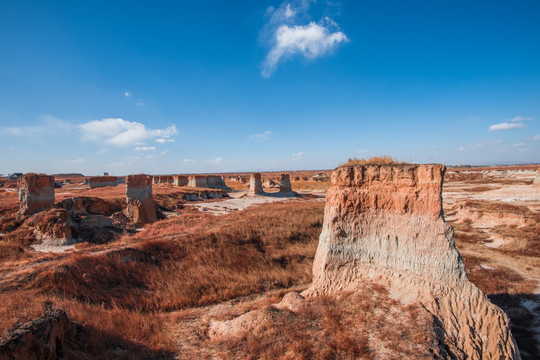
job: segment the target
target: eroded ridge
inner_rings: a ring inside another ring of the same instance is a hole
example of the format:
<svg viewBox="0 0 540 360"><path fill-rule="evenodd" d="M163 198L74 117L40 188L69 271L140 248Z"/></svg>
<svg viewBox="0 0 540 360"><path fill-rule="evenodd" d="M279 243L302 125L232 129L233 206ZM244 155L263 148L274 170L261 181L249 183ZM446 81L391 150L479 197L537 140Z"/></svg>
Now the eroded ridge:
<svg viewBox="0 0 540 360"><path fill-rule="evenodd" d="M453 228L444 221L442 210L442 186L446 167L436 164L422 165L394 164L390 165L356 165L339 167L332 173L332 185L328 192L323 226L313 268L313 284L303 295L310 296L335 293L343 290L352 291L365 281L375 281L388 287L392 295L405 303L419 303L434 316L434 321L441 324L445 332L440 335L450 357L479 359L484 358L521 359L510 330L509 321L505 313L490 302L482 292L468 281L462 259L455 245Z"/></svg>

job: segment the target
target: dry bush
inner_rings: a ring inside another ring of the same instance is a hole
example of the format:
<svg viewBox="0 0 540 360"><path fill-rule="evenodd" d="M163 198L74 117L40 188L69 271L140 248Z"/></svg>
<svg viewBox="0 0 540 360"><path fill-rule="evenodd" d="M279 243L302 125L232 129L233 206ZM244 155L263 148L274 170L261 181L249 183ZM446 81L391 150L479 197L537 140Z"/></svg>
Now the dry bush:
<svg viewBox="0 0 540 360"><path fill-rule="evenodd" d="M391 165L404 164L406 163L399 162L393 159L391 156L387 155L383 155L381 156L374 156L368 159L349 158L347 162L343 165L347 166L348 165Z"/></svg>

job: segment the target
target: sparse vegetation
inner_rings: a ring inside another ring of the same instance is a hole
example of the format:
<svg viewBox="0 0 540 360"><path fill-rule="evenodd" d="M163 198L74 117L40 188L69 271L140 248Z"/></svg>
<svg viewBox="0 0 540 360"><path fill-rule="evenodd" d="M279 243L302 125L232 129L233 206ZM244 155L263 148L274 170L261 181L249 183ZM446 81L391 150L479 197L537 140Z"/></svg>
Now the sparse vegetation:
<svg viewBox="0 0 540 360"><path fill-rule="evenodd" d="M347 162L342 165L391 165L404 164L406 163L399 162L393 159L391 156L387 155L383 155L381 156L374 156L367 159L349 158Z"/></svg>

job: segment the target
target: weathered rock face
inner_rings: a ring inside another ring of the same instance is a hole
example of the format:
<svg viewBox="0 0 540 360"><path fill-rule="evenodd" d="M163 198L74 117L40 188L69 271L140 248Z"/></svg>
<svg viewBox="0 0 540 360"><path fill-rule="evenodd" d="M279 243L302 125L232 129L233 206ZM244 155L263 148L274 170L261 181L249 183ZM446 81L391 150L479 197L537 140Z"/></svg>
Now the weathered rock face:
<svg viewBox="0 0 540 360"><path fill-rule="evenodd" d="M81 215L85 214L96 215L105 215L107 216L112 215L113 212L119 211L119 209L111 203L99 198L93 197L74 197L63 200L56 205L66 210L72 215Z"/></svg>
<svg viewBox="0 0 540 360"><path fill-rule="evenodd" d="M28 214L32 214L39 211L51 208L54 204L55 198L54 181L54 177L52 176L33 174L27 174L18 179L18 195L20 207L20 213L27 215Z"/></svg>
<svg viewBox="0 0 540 360"><path fill-rule="evenodd" d="M292 191L289 174L282 174L281 173L280 178L279 186L280 190L278 190L282 193L291 193Z"/></svg>
<svg viewBox="0 0 540 360"><path fill-rule="evenodd" d="M195 175L189 177L189 182L188 186L202 188L206 188L208 187L206 179L206 176L202 175Z"/></svg>
<svg viewBox="0 0 540 360"><path fill-rule="evenodd" d="M69 331L69 321L65 312L60 310L54 310L50 309L40 318L25 324L12 332L7 340L0 343L0 360L17 359L42 359L46 360L63 358L67 340L66 338Z"/></svg>
<svg viewBox="0 0 540 360"><path fill-rule="evenodd" d="M536 177L534 181L533 182L534 185L539 186L540 186L540 168L538 168Z"/></svg>
<svg viewBox="0 0 540 360"><path fill-rule="evenodd" d="M129 175L127 179L127 184L126 193L127 201L126 216L136 224L141 225L153 222L157 219L154 200L152 194L152 177L144 174L140 174L138 175Z"/></svg>
<svg viewBox="0 0 540 360"><path fill-rule="evenodd" d="M221 176L217 175L208 175L206 178L207 185L210 189L211 188L226 190L230 190L230 189L226 184L224 180Z"/></svg>
<svg viewBox="0 0 540 360"><path fill-rule="evenodd" d="M250 175L250 183L249 194L254 195L263 193L263 189L262 185L261 174L259 173L254 173Z"/></svg>
<svg viewBox="0 0 540 360"><path fill-rule="evenodd" d="M418 302L440 322L445 331L441 336L450 353L458 358L521 359L510 331L509 321L504 312L490 302L485 295L468 280L462 259L456 248L452 227L445 222L442 213L442 186L445 169L443 165L357 165L340 167L332 173L332 185L328 192L323 227L313 267L314 283L303 295L309 296L331 293L342 290L354 290L360 284L371 280L388 286L393 296L405 303Z"/></svg>
<svg viewBox="0 0 540 360"><path fill-rule="evenodd" d="M159 184L160 180L160 176L153 176L153 184Z"/></svg>
<svg viewBox="0 0 540 360"><path fill-rule="evenodd" d="M89 185L90 189L102 187L107 187L111 186L114 187L118 185L118 177L110 176L96 176L98 177L93 177L89 178Z"/></svg>
<svg viewBox="0 0 540 360"><path fill-rule="evenodd" d="M173 185L178 186L186 186L189 184L189 180L188 176L184 176L179 175L175 176L174 177Z"/></svg>
<svg viewBox="0 0 540 360"><path fill-rule="evenodd" d="M35 237L41 241L53 240L67 243L72 238L71 223L71 219L67 211L63 209L49 209L35 214L28 218L25 225L32 229Z"/></svg>

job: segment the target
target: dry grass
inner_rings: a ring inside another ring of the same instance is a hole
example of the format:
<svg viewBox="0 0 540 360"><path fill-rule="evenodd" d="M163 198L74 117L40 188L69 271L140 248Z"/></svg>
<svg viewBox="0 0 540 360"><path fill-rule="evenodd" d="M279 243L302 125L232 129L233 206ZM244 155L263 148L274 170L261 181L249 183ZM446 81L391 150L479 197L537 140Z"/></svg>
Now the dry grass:
<svg viewBox="0 0 540 360"><path fill-rule="evenodd" d="M113 248L120 243L132 243L126 248L98 253L68 254L55 261L32 267L16 278L16 283L0 285L0 317L11 320L0 322L0 332L4 333L16 321L34 317L40 310L44 301L52 301L57 307L65 310L70 318L97 332L94 338L86 339L93 351L104 350L119 342L132 349L144 344L152 351L160 352L174 350L168 333L159 314L174 310L215 303L245 295L307 283L311 280L312 259L315 253L322 222L323 203L314 200L268 204L252 207L242 212L219 217L198 213L192 213L155 223L133 237L126 237L115 243L104 245L102 249ZM25 298L21 306L15 306L15 300Z"/></svg>
<svg viewBox="0 0 540 360"><path fill-rule="evenodd" d="M394 160L391 156L387 155L384 155L380 156L375 156L367 159L349 158L347 162L343 165L347 166L348 165L391 165L404 164L404 163Z"/></svg>
<svg viewBox="0 0 540 360"><path fill-rule="evenodd" d="M291 184L293 191L319 190L323 190L325 191L329 189L331 185L331 181L330 180L326 181L312 181L298 180L296 181L291 181Z"/></svg>
<svg viewBox="0 0 540 360"><path fill-rule="evenodd" d="M414 359L432 357L431 351L437 352L438 346L432 318L428 313L419 307L412 306L403 308L398 302L390 299L385 288L373 284L367 285L353 293L341 293L330 296L321 296L307 299L298 313L277 310L272 307L263 308L263 319L257 327L240 338L221 342L219 347L224 353L224 358L260 359L340 359L405 358Z"/></svg>

